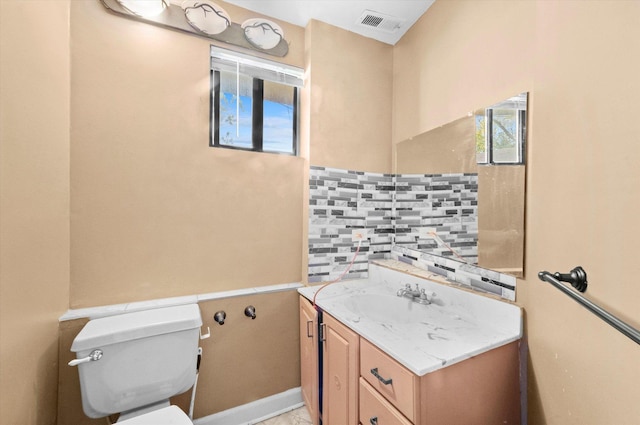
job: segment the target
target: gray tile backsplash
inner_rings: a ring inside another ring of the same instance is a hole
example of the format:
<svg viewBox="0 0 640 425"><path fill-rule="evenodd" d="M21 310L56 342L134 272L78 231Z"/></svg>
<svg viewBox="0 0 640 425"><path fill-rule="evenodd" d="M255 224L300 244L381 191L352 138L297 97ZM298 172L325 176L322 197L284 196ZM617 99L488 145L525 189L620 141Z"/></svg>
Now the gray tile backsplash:
<svg viewBox="0 0 640 425"><path fill-rule="evenodd" d="M369 258L384 258L385 253L390 253L394 228L393 207L393 194L394 184L392 175L335 169L322 167L311 167L309 183L310 187L309 212L309 260L308 277L310 282L327 281L338 278L348 266L358 245L352 239L353 230L366 230L369 236L361 243L360 252L346 278L361 278L367 276L368 262Z"/></svg>
<svg viewBox="0 0 640 425"><path fill-rule="evenodd" d="M384 174L311 166L309 181L309 253L308 282L332 281L340 277L347 268L359 244L351 239L354 230L365 230L367 236L353 265L344 279L366 278L370 259L395 258L444 275L448 278L478 290L498 294L508 299L515 298L515 278L475 266L446 259L459 259L470 263L477 263L477 243L478 225L477 202L478 174ZM435 229L439 241L420 233L419 228ZM420 255L422 249L428 249L438 255ZM502 285L501 280L509 282Z"/></svg>

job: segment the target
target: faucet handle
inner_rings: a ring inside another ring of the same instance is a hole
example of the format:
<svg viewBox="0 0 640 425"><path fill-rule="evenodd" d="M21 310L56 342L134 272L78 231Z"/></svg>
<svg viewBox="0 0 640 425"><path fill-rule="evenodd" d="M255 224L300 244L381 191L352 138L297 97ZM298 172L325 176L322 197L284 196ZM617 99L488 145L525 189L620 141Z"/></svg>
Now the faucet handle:
<svg viewBox="0 0 640 425"><path fill-rule="evenodd" d="M428 295L423 287L420 292L420 298L427 301L431 302L436 295L434 292L430 291Z"/></svg>

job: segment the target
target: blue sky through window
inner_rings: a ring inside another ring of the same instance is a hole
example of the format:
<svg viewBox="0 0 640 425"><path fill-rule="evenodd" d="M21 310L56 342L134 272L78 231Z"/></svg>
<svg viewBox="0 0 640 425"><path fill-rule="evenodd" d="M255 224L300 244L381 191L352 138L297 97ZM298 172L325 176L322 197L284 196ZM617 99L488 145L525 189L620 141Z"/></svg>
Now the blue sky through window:
<svg viewBox="0 0 640 425"><path fill-rule="evenodd" d="M252 148L252 98L248 96L240 96L240 108L239 129L236 125L236 96L232 93L223 93L220 121L220 144L245 148ZM293 125L293 106L270 101L265 101L263 106L264 110L263 127L263 149L266 151L292 153Z"/></svg>
<svg viewBox="0 0 640 425"><path fill-rule="evenodd" d="M264 101L264 108L263 135L263 149L269 151L292 153L293 125L293 106L270 101Z"/></svg>

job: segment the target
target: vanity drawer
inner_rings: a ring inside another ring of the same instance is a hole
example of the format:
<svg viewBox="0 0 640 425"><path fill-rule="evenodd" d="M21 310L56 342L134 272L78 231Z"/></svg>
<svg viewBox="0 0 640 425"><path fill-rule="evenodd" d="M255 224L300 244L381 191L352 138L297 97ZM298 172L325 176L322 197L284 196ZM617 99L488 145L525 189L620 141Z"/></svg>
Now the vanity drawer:
<svg viewBox="0 0 640 425"><path fill-rule="evenodd" d="M387 401L372 387L362 378L360 378L360 390L359 407L360 423L363 425L413 425L406 418Z"/></svg>
<svg viewBox="0 0 640 425"><path fill-rule="evenodd" d="M418 377L362 337L361 339L360 352L360 375L378 392L384 397L410 420L416 422L416 417ZM363 425L369 425L364 422Z"/></svg>

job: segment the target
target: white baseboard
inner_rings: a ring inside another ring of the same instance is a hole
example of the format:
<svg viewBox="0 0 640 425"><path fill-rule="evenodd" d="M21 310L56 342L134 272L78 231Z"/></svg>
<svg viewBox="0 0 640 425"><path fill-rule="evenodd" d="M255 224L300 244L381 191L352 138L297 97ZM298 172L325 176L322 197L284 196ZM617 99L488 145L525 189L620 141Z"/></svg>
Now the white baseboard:
<svg viewBox="0 0 640 425"><path fill-rule="evenodd" d="M297 387L256 401L201 418L194 419L194 425L251 425L260 422L289 411L295 409L304 405L301 393L301 388Z"/></svg>

